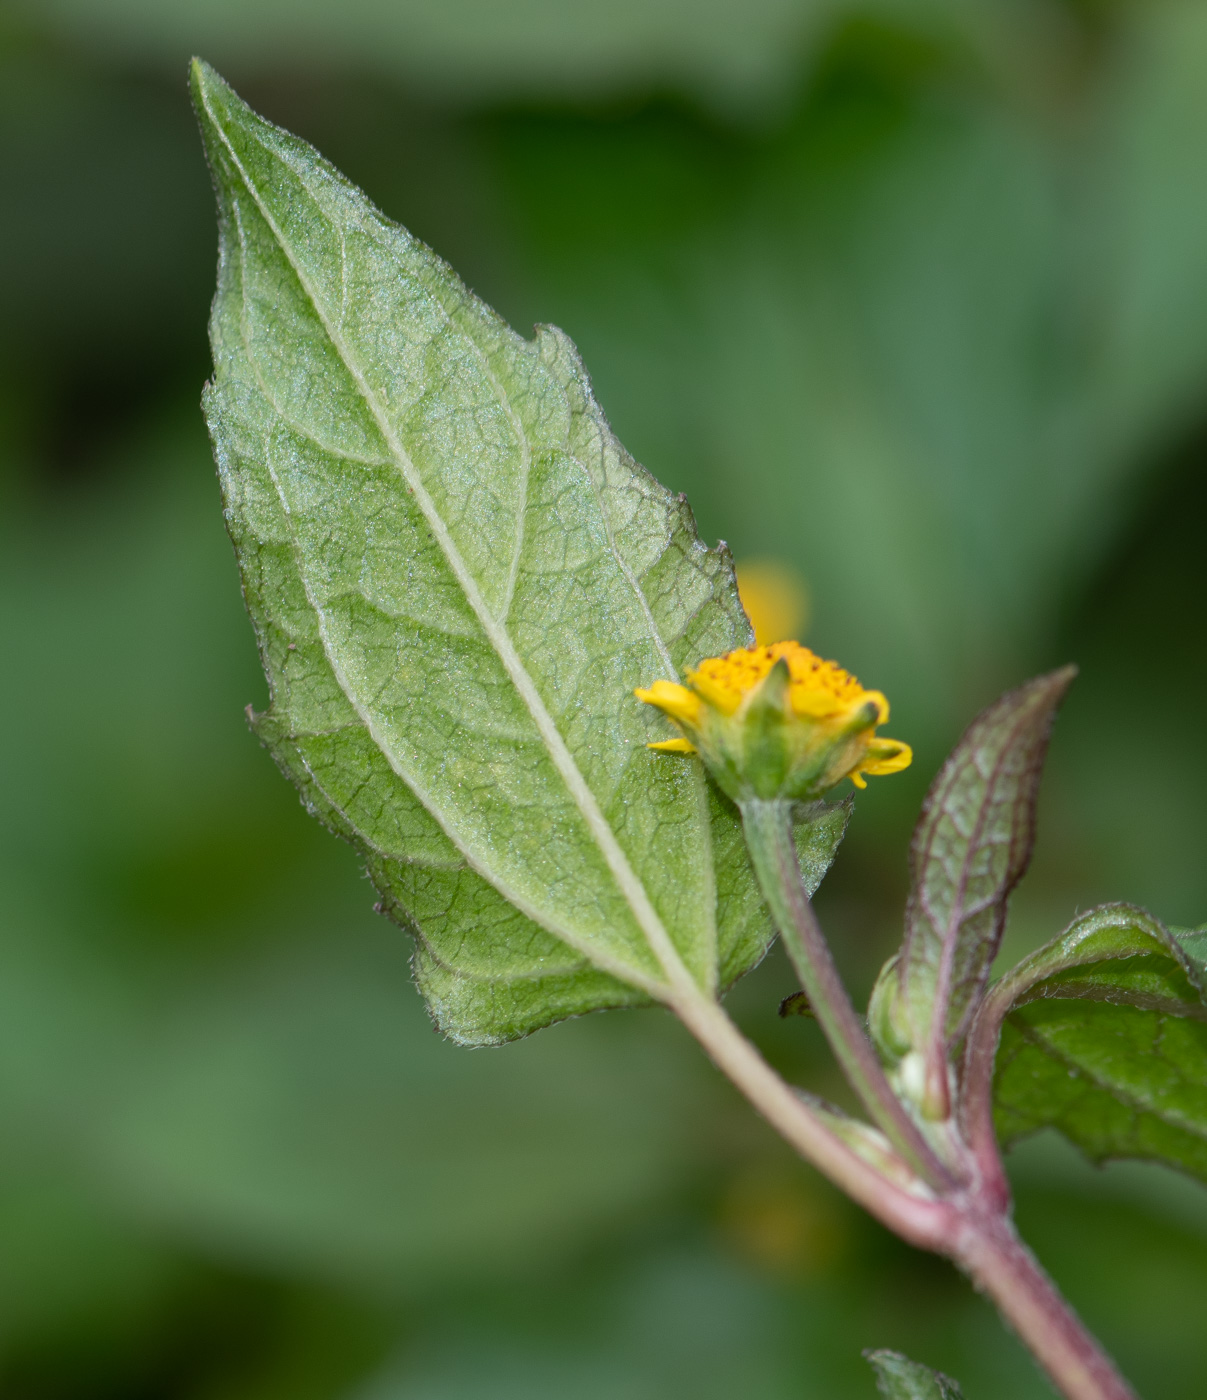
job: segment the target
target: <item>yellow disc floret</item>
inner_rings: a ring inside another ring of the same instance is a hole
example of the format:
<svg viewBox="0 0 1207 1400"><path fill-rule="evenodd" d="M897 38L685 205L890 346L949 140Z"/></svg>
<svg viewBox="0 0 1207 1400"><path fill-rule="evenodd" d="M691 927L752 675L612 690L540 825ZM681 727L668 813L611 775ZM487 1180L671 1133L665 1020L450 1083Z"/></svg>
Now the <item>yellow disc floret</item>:
<svg viewBox="0 0 1207 1400"><path fill-rule="evenodd" d="M742 649L702 661L686 675L687 685L658 680L647 690L636 690L637 698L662 710L685 736L650 744L651 748L674 753L699 752L725 791L739 801L749 796L811 799L847 776L858 786L865 786L864 774L878 775L901 771L913 758L908 744L874 735L877 726L887 721L890 707L882 692L866 690L852 674L793 641Z"/></svg>
<svg viewBox="0 0 1207 1400"><path fill-rule="evenodd" d="M787 664L790 679L789 698L794 714L821 719L834 718L870 700L876 704L880 713L877 723L887 722L889 705L881 692L864 690L856 678L832 661L823 660L810 650L793 640L771 645L737 650L720 657L704 659L694 672L688 672L687 679L696 691L725 713L734 714L745 698L770 672L778 660L783 658Z"/></svg>

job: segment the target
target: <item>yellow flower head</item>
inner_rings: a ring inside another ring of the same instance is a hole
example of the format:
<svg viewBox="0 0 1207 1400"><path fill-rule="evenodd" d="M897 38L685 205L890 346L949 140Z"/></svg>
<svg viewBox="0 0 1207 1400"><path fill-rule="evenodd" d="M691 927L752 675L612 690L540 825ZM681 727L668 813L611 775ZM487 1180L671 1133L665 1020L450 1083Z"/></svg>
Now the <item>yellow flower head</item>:
<svg viewBox="0 0 1207 1400"><path fill-rule="evenodd" d="M874 735L877 726L887 721L890 707L882 692L865 690L851 674L793 641L738 650L704 661L686 676L687 686L658 680L648 689L635 691L637 698L662 710L682 732L683 737L651 744L650 748L673 753L699 752L724 790L738 801L751 797L811 800L848 776L859 787L866 786L865 776L900 772L913 758L908 744Z"/></svg>

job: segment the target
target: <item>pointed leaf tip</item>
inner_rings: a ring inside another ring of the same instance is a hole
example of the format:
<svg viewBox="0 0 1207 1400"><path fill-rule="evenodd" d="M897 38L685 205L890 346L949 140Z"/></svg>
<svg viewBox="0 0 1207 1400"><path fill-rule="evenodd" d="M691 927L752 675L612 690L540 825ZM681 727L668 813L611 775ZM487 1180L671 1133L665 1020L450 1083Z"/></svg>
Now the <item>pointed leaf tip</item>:
<svg viewBox="0 0 1207 1400"><path fill-rule="evenodd" d="M1077 671L1070 665L1035 678L1009 692L977 716L945 762L927 794L911 847L911 883L901 961L898 1016L915 1049L925 1056L933 1093L943 1093L945 1055L961 1038L981 994L1004 929L1007 899L1027 868L1033 848L1038 787L1055 713Z"/></svg>
<svg viewBox="0 0 1207 1400"><path fill-rule="evenodd" d="M189 62L188 73L190 88L194 103L200 113L203 107L203 93L216 82L222 84L222 79L211 66L198 56L193 56Z"/></svg>

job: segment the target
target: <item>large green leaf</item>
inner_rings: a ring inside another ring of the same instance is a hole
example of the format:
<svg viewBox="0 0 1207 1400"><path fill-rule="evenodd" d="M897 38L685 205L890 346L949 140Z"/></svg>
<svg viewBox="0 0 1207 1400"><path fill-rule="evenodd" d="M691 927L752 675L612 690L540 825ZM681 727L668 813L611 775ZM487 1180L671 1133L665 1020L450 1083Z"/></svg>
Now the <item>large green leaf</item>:
<svg viewBox="0 0 1207 1400"><path fill-rule="evenodd" d="M212 326L216 376L205 397L234 542L273 697L256 728L315 813L363 850L386 911L419 936L418 977L442 1029L468 1043L494 1043L578 1012L661 997L683 972L708 991L730 983L762 955L769 933L733 808L708 785L699 764L650 754L646 741L663 736L665 722L633 699L632 688L749 639L726 552L701 545L685 502L660 487L614 440L567 337L547 326L529 343L508 329L433 253L383 216L306 144L255 116L209 68L194 64L193 89L221 206L222 252Z"/></svg>
<svg viewBox="0 0 1207 1400"><path fill-rule="evenodd" d="M1026 869L1032 850L1038 785L1055 709L1075 674L1071 667L1032 680L1005 695L974 720L931 785L911 846L911 888L906 911L906 932L898 967L899 989L895 1018L907 1040L941 1072L950 1047L959 1042L979 998L1003 932L1008 896Z"/></svg>
<svg viewBox="0 0 1207 1400"><path fill-rule="evenodd" d="M864 1355L875 1370L878 1388L886 1400L962 1400L963 1393L958 1383L943 1374L921 1364L910 1360L900 1353L886 1349L865 1351Z"/></svg>
<svg viewBox="0 0 1207 1400"><path fill-rule="evenodd" d="M1132 1157L1159 1161L1207 1181L1207 1009L1203 966L1196 956L1196 933L1175 936L1144 910L1113 904L1080 917L1060 938L1030 957L995 987L989 1008L996 1002L1005 1014L995 1078L995 1119L1000 1138L1007 1145L1042 1128L1056 1127L1095 1161Z"/></svg>

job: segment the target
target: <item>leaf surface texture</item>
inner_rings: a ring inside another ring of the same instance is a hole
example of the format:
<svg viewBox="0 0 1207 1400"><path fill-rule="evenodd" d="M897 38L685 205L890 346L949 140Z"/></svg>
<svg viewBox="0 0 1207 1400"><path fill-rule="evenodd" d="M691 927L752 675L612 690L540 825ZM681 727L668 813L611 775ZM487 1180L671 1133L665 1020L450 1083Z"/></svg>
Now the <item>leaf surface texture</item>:
<svg viewBox="0 0 1207 1400"><path fill-rule="evenodd" d="M886 1349L868 1350L864 1354L876 1373L878 1390L885 1400L963 1400L963 1393L959 1385L949 1377L922 1364L912 1361L900 1353Z"/></svg>
<svg viewBox="0 0 1207 1400"><path fill-rule="evenodd" d="M699 764L652 755L645 743L664 736L664 722L634 700L632 689L750 640L727 553L702 546L687 507L633 461L611 433L569 339L547 326L528 342L507 328L431 251L382 215L308 145L257 117L210 69L194 65L194 93L220 204L223 243L211 331L216 373L205 399L233 539L273 698L256 728L314 812L363 851L386 912L418 935L417 975L440 1026L469 1044L505 1040L570 1014L662 996L678 972L709 991L732 981L762 955L770 935L733 809L708 786ZM818 817L805 844L842 826Z"/></svg>
<svg viewBox="0 0 1207 1400"><path fill-rule="evenodd" d="M1020 988L1003 1027L995 1078L995 1120L1005 1145L1046 1127L1057 1128L1095 1162L1125 1157L1159 1161L1207 1182L1207 1006L1204 999L1204 968L1195 954L1195 934L1174 935L1144 910L1114 904L1081 917L1059 939L1024 962L1010 977Z"/></svg>
<svg viewBox="0 0 1207 1400"><path fill-rule="evenodd" d="M911 888L906 910L906 930L899 970L901 1015L914 1045L939 1061L960 1038L983 988L1003 933L1008 896L1025 871L1033 844L1037 790L1055 709L1075 673L1069 668L1036 678L1008 693L976 717L941 769L928 793L911 847Z"/></svg>

